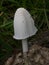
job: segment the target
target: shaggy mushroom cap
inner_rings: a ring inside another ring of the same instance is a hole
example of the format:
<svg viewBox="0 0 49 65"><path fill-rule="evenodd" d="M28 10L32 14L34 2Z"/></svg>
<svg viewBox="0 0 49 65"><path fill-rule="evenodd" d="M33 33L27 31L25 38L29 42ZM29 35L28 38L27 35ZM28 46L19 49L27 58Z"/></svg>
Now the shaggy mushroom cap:
<svg viewBox="0 0 49 65"><path fill-rule="evenodd" d="M14 36L12 36L16 39L24 39L29 37L33 35L35 35L35 34L37 31L37 29L34 24L34 21L29 13L26 9L22 8L18 8L16 12L15 11L14 20Z"/></svg>

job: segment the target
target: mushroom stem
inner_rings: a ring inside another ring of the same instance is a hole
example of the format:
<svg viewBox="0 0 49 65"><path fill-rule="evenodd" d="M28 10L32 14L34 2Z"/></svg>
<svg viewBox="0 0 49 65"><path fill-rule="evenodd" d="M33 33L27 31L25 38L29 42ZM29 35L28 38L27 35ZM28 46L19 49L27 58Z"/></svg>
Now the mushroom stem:
<svg viewBox="0 0 49 65"><path fill-rule="evenodd" d="M28 62L29 64L27 55L28 49L27 39L23 39L22 42L23 54L25 65L29 65Z"/></svg>
<svg viewBox="0 0 49 65"><path fill-rule="evenodd" d="M22 42L23 53L26 52L28 52L28 48L27 39L23 39Z"/></svg>

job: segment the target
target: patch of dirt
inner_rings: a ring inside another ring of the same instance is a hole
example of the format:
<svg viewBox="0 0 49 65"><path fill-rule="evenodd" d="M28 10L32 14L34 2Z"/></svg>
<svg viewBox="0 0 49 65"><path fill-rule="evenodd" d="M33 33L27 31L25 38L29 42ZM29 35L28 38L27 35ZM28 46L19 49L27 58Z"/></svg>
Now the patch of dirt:
<svg viewBox="0 0 49 65"><path fill-rule="evenodd" d="M49 48L43 47L39 45L34 44L34 45L31 46L29 51L27 55L27 59L29 64L27 65L49 65ZM15 56L15 61L13 62L11 61L13 60L13 56L12 56L9 58L8 59L5 64L6 65L10 65L11 62L14 64L11 65L24 65L25 64L23 56L21 52L16 55Z"/></svg>

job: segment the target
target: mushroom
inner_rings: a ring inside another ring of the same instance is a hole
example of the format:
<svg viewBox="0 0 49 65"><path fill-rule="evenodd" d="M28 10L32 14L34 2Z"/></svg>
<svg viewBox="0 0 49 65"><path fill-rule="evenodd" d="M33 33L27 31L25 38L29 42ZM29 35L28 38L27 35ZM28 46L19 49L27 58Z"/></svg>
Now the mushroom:
<svg viewBox="0 0 49 65"><path fill-rule="evenodd" d="M37 30L37 28L35 26L34 21L29 13L26 9L22 8L18 8L16 12L15 11L14 20L14 34L13 38L18 40L22 40L22 44L23 54L26 54L28 51L28 47L27 38L31 37L31 36L36 34Z"/></svg>

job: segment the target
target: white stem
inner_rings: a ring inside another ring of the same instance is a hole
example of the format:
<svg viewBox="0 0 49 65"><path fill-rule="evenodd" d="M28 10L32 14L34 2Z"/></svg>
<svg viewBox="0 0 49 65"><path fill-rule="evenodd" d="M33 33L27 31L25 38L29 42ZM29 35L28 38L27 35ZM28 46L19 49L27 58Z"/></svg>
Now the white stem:
<svg viewBox="0 0 49 65"><path fill-rule="evenodd" d="M23 39L22 42L23 53L24 52L28 52L28 48L27 39Z"/></svg>

